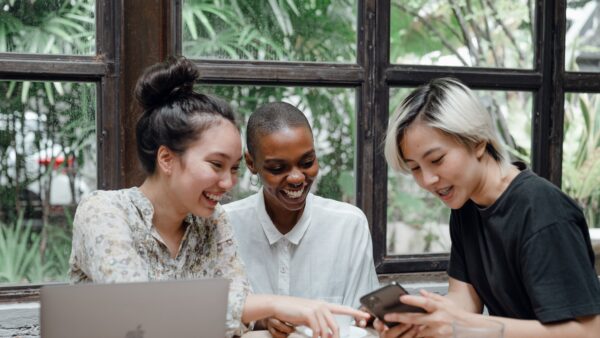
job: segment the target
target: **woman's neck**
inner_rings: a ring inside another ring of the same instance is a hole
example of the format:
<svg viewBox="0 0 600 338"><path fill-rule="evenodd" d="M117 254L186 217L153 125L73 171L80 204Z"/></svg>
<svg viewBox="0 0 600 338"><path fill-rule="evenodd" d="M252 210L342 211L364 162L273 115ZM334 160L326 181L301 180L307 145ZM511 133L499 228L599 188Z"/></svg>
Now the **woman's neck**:
<svg viewBox="0 0 600 338"><path fill-rule="evenodd" d="M269 200L265 193L264 197L266 210L271 220L280 233L284 234L284 235L290 232L298 222L302 215L306 204L302 208L298 210L289 210L284 208L277 203Z"/></svg>
<svg viewBox="0 0 600 338"><path fill-rule="evenodd" d="M513 165L509 165L504 171L497 162L489 156L485 156L482 160L483 169L482 170L480 183L475 192L470 198L477 204L483 207L487 207L493 204L504 192L520 171Z"/></svg>
<svg viewBox="0 0 600 338"><path fill-rule="evenodd" d="M185 231L183 222L188 213L179 206L173 204L176 199L172 198L171 194L168 189L161 180L149 176L139 188L142 193L149 199L153 206L154 210L152 222L156 229L167 245L173 257L176 256L180 241Z"/></svg>

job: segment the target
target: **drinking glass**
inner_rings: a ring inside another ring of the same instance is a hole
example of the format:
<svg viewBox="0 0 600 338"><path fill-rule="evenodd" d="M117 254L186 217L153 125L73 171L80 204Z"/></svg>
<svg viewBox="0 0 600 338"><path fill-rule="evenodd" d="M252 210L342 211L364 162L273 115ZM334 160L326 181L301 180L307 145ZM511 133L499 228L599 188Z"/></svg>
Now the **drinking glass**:
<svg viewBox="0 0 600 338"><path fill-rule="evenodd" d="M457 321L453 322L453 338L503 338L504 332L504 324L500 322L493 320L479 320L475 322L469 321Z"/></svg>

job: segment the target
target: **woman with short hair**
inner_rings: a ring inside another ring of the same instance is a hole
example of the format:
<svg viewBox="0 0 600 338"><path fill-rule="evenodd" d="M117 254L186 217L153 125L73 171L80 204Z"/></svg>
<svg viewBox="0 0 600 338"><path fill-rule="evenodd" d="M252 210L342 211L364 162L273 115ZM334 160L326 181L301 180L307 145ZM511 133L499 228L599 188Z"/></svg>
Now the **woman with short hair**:
<svg viewBox="0 0 600 338"><path fill-rule="evenodd" d="M434 80L410 93L390 119L385 144L385 157L393 169L412 174L418 185L436 196L451 209L450 232L452 243L448 272L449 290L446 297L422 291L420 296L401 296L403 303L423 307L427 314L401 313L385 315L385 321L402 323L389 329L379 321L375 323L382 337L441 337L450 335L452 321L466 321L475 323L489 317L505 324L505 337L600 337L600 284L594 269L594 257L587 225L580 207L558 188L526 168L523 163L510 164L508 155L495 130L491 116L481 105L471 90L455 79L443 78ZM491 317L481 315L485 305Z"/></svg>
<svg viewBox="0 0 600 338"><path fill-rule="evenodd" d="M256 292L295 296L322 300L354 307L359 307L359 297L377 287L378 281L373 261L371 240L367 218L360 209L350 204L314 195L310 192L319 172L319 164L311 127L303 112L293 105L283 102L272 102L259 107L250 117L246 129L247 149L245 156L247 167L263 184L259 192L241 200L224 205L233 226L241 257L247 268L251 286ZM294 331L294 326L272 317L262 324L277 338L284 337Z"/></svg>

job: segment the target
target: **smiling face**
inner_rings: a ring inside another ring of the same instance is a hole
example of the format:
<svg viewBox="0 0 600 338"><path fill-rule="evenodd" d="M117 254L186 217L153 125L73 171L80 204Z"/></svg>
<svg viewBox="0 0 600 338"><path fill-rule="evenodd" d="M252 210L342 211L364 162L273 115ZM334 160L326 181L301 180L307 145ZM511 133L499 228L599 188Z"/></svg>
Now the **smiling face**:
<svg viewBox="0 0 600 338"><path fill-rule="evenodd" d="M303 210L308 192L318 173L318 162L314 147L312 133L307 127L293 127L279 130L259 137L254 157L247 153L246 158L248 166L252 172L259 175L262 181L265 200L268 208L287 211L299 211Z"/></svg>
<svg viewBox="0 0 600 338"><path fill-rule="evenodd" d="M400 147L403 157L407 163L418 185L440 198L449 208L456 209L461 207L481 189L485 168L480 161L485 151L485 143L478 145L475 149L471 149L450 136L437 129L427 126L423 122L417 121L408 127L400 143Z"/></svg>
<svg viewBox="0 0 600 338"><path fill-rule="evenodd" d="M216 206L223 196L227 192L236 184L238 171L241 158L241 140L239 130L230 122L223 119L221 121L203 132L201 137L190 144L182 155L177 155L173 158L169 183L173 196L181 207L184 214L190 212L195 215L208 218L213 213Z"/></svg>

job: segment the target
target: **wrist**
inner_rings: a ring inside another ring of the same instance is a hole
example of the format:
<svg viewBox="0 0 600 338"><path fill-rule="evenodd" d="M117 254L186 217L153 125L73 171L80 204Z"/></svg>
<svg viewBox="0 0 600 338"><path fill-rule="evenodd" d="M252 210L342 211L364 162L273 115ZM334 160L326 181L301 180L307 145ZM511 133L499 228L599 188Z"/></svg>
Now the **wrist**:
<svg viewBox="0 0 600 338"><path fill-rule="evenodd" d="M261 301L263 301L265 306L267 316L265 318L265 324L267 318L276 316L277 310L277 296L268 294L267 294L260 296L262 297Z"/></svg>

